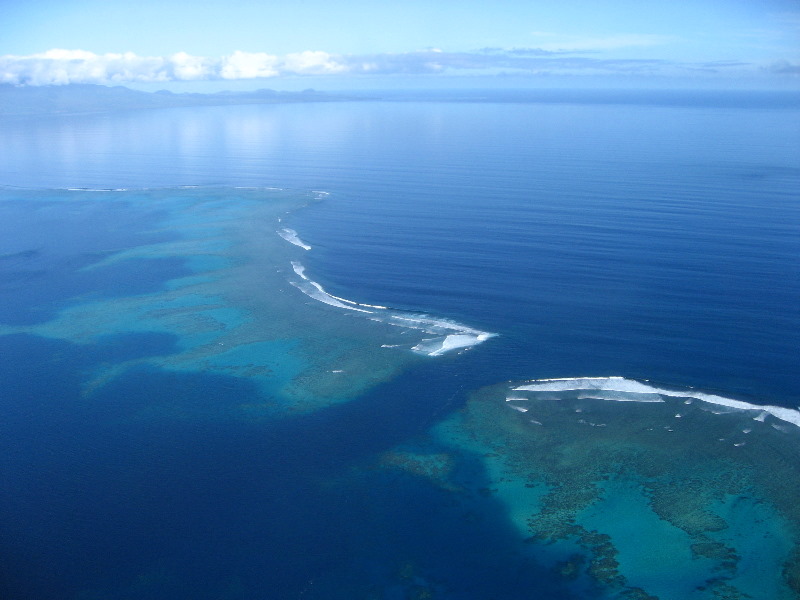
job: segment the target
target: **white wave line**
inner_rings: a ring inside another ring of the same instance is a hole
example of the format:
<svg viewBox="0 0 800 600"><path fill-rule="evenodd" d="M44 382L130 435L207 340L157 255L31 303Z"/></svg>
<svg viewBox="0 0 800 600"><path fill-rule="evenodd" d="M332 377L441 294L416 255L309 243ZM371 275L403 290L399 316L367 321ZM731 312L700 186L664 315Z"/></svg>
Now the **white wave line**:
<svg viewBox="0 0 800 600"><path fill-rule="evenodd" d="M383 310L388 310L388 307L378 305L374 305L362 303L360 303L330 294L328 294L332 297L343 302L357 306L372 308Z"/></svg>
<svg viewBox="0 0 800 600"><path fill-rule="evenodd" d="M314 299L329 305L353 311L371 314L371 311L369 311L351 306L338 301L331 296L317 283L308 279L305 284L294 282L289 282L308 296Z"/></svg>
<svg viewBox="0 0 800 600"><path fill-rule="evenodd" d="M309 297L329 305L371 315L369 319L406 329L414 329L437 336L423 340L410 348L413 352L430 356L438 356L452 350L470 348L496 335L442 319L438 319L425 316L407 316L386 306L372 304L360 303L328 293L320 284L308 278L302 265L298 261L291 262L295 274L301 278L301 282L289 282ZM311 250L311 246L302 241L295 229L283 228L276 232L287 241L306 250ZM322 190L312 190L317 200L325 199L330 193ZM374 311L386 311L384 315Z"/></svg>
<svg viewBox="0 0 800 600"><path fill-rule="evenodd" d="M290 243L294 245L302 248L305 250L311 250L311 246L302 241L295 230L288 228L284 228L277 231L278 235Z"/></svg>
<svg viewBox="0 0 800 600"><path fill-rule="evenodd" d="M305 267L297 261L292 261L291 264L295 273L303 279L309 281L308 277L304 274L305 272Z"/></svg>
<svg viewBox="0 0 800 600"><path fill-rule="evenodd" d="M294 273L301 278L301 282L289 282L309 297L332 306L371 315L369 319L402 328L419 330L437 337L425 339L410 348L413 352L433 357L441 355L452 350L471 348L496 335L497 334L482 331L449 321L425 316L405 316L385 306L360 303L330 294L318 283L308 278L303 265L297 261L291 262Z"/></svg>
<svg viewBox="0 0 800 600"><path fill-rule="evenodd" d="M516 391L548 392L591 390L600 391L639 394L650 394L660 396L693 398L711 404L722 406L739 410L758 411L759 415L754 418L761 421L767 413L780 420L800 427L800 410L791 408L768 405L758 405L743 401L691 390L682 391L659 388L634 380L618 376L609 377L584 377L534 380L527 384L512 389ZM607 399L618 400L615 398L603 398Z"/></svg>

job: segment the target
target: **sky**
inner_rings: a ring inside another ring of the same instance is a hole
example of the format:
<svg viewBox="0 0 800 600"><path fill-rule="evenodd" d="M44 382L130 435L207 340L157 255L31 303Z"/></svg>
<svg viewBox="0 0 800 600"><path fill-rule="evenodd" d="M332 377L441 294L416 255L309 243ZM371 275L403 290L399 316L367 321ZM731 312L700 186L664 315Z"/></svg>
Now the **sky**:
<svg viewBox="0 0 800 600"><path fill-rule="evenodd" d="M800 89L800 0L428 0L280 0L137 0L122 2L103 0L0 0L0 82L20 85L91 83L179 91L211 91L225 89L348 89L480 87L654 87L779 88Z"/></svg>

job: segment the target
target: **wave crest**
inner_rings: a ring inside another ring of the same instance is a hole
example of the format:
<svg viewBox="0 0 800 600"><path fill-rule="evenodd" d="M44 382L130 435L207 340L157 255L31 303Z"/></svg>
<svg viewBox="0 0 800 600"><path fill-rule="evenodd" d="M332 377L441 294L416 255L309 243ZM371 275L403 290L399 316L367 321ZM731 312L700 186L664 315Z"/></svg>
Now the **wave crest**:
<svg viewBox="0 0 800 600"><path fill-rule="evenodd" d="M523 385L511 389L516 392L544 393L544 397L548 397L546 393L571 392L584 392L591 393L591 397L604 400L619 401L654 402L664 402L663 397L684 398L738 410L758 412L754 420L763 420L768 414L780 420L800 427L800 410L791 408L767 405L760 405L694 390L690 388L681 390L656 387L646 382L626 378L619 376L608 377L585 377L533 380ZM558 395L550 395L554 399L558 399ZM517 395L512 400L521 400Z"/></svg>
<svg viewBox="0 0 800 600"><path fill-rule="evenodd" d="M302 248L305 250L311 250L311 246L302 241L299 237L296 231L290 228L284 228L277 231L278 235L290 243L294 245Z"/></svg>
<svg viewBox="0 0 800 600"><path fill-rule="evenodd" d="M435 357L454 350L464 350L475 346L496 335L445 319L403 311L380 305L360 303L328 293L320 284L312 280L306 275L304 266L296 261L292 261L293 272L301 279L289 282L311 298L331 306L369 315L370 319L386 324L410 330L416 330L432 336L421 340L410 348L414 353Z"/></svg>

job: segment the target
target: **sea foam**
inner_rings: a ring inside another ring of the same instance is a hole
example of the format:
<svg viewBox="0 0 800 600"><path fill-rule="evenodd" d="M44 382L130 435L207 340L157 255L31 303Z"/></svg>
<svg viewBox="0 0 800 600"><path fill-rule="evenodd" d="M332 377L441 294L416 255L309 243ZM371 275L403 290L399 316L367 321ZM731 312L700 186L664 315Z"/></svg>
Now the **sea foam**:
<svg viewBox="0 0 800 600"><path fill-rule="evenodd" d="M426 337L409 348L415 353L435 357L451 351L471 348L496 335L491 333L472 328L446 319L394 309L381 305L360 303L328 293L320 284L307 277L305 267L297 261L291 261L293 272L301 279L289 282L309 297L331 306L365 314L372 320L408 330L415 330L434 337ZM393 347L397 345L383 345L383 347Z"/></svg>
<svg viewBox="0 0 800 600"><path fill-rule="evenodd" d="M424 340L412 348L413 351L431 356L438 356L452 350L472 347L492 337L492 334L482 332L477 334L463 333L457 333L446 335L444 339L436 338L428 340Z"/></svg>
<svg viewBox="0 0 800 600"><path fill-rule="evenodd" d="M372 320L409 330L416 330L433 337L426 337L409 348L415 353L435 357L454 350L464 350L475 346L497 335L492 333L483 331L446 319L394 309L383 305L361 303L328 293L319 283L307 277L305 268L299 261L291 261L293 271L300 279L289 282L309 297L328 305L367 315ZM297 232L290 228L283 228L277 231L278 235L288 242L305 250L311 250L311 246L302 241ZM316 191L318 199L324 198L328 193ZM381 347L393 347L397 345L385 345Z"/></svg>
<svg viewBox="0 0 800 600"><path fill-rule="evenodd" d="M277 231L278 235L290 243L294 245L302 248L305 250L311 250L311 246L302 241L299 237L296 231L290 228L284 228Z"/></svg>
<svg viewBox="0 0 800 600"><path fill-rule="evenodd" d="M346 303L335 297L327 293L321 285L314 281L309 279L305 274L305 268L300 264L296 262L292 262L293 270L301 279L301 281L290 281L290 283L299 289L308 296L323 303L340 308L365 313L371 313L371 311L358 308L350 303Z"/></svg>
<svg viewBox="0 0 800 600"><path fill-rule="evenodd" d="M763 421L767 414L780 420L800 427L800 410L791 408L767 405L758 405L743 401L697 391L692 389L676 390L656 387L644 382L616 376L608 377L584 377L534 380L524 385L512 388L516 391L539 392L563 392L570 391L603 392L602 394L593 394L593 397L598 397L604 400L651 402L662 402L664 397L689 398L710 404L728 407L736 410L753 411L760 413L754 419Z"/></svg>

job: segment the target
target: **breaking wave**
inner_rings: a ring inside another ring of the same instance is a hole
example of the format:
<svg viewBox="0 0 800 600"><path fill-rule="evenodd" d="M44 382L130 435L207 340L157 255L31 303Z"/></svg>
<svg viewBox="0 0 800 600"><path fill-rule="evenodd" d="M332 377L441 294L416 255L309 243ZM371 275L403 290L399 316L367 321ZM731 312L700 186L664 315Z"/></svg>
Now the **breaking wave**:
<svg viewBox="0 0 800 600"><path fill-rule="evenodd" d="M311 298L331 306L361 313L373 320L408 330L415 330L423 333L425 337L410 347L411 352L434 357L451 351L471 348L496 335L476 329L445 319L393 309L382 305L360 303L328 293L320 284L310 279L305 273L305 267L297 261L292 261L293 272L300 278L289 282L294 286Z"/></svg>
<svg viewBox="0 0 800 600"><path fill-rule="evenodd" d="M278 235L290 243L294 245L302 248L305 250L311 250L311 246L302 241L295 230L288 228L284 228L277 231Z"/></svg>
<svg viewBox="0 0 800 600"><path fill-rule="evenodd" d="M609 377L585 377L533 380L523 385L512 388L514 395L507 398L508 402L522 401L526 400L519 392L535 393L537 398L559 400L558 392L577 392L582 397L613 401L654 402L665 402L664 397L677 398L684 398L687 404L696 401L712 405L722 406L739 411L752 411L757 414L752 418L758 421L764 421L768 415L780 420L800 427L800 410L791 408L767 405L760 405L694 390L690 388L681 390L656 387L645 381L640 381L617 376Z"/></svg>

